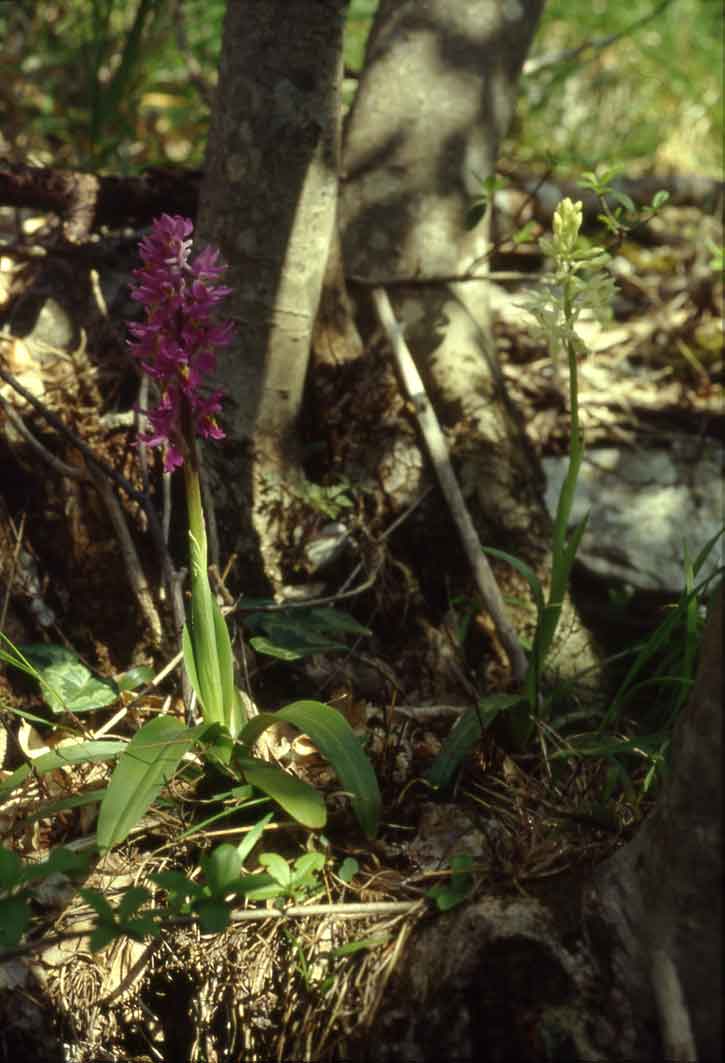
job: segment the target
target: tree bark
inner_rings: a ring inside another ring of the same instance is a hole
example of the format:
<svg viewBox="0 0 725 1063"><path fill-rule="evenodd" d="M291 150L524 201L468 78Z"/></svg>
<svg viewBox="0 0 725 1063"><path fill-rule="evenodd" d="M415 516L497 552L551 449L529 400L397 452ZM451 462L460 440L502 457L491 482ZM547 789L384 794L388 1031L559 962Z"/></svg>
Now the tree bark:
<svg viewBox="0 0 725 1063"><path fill-rule="evenodd" d="M268 0L255 4L251 19L249 4L237 2L227 4L218 88L208 143L205 176L201 191L198 240L218 245L230 266L228 280L233 292L226 305L237 325L236 340L220 361L217 381L227 394L223 419L229 443L214 460L216 494L227 523L242 520L242 529L232 533L232 542L244 558L254 553L250 536L258 535L267 574L275 585L281 578L272 517L285 499L278 485L295 472L298 459L296 424L302 399L311 341L334 224L337 201L339 90L345 0ZM245 520L251 501L254 533Z"/></svg>

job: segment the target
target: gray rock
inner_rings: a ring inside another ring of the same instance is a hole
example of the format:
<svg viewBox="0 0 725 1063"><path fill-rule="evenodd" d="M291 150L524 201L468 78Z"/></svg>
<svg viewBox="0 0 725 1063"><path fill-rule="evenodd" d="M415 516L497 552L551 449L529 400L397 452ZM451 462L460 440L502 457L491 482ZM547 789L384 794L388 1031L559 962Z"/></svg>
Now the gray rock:
<svg viewBox="0 0 725 1063"><path fill-rule="evenodd" d="M586 452L579 478L572 517L575 524L589 511L589 524L578 553L578 560L598 575L628 583L636 589L678 593L683 588L685 543L691 559L723 528L723 448L717 440L681 436L672 438L668 449L628 449L621 447L604 447ZM543 465L547 481L546 503L553 517L568 464L568 458L544 458ZM722 538L711 552L700 573L700 579L723 564Z"/></svg>

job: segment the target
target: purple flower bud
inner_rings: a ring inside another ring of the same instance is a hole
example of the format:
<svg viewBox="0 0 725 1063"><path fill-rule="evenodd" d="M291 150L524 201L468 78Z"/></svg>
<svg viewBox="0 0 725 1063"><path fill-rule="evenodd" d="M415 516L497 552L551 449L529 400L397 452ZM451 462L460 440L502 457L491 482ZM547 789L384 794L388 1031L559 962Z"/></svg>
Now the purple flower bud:
<svg viewBox="0 0 725 1063"><path fill-rule="evenodd" d="M157 380L162 399L156 409L145 411L152 430L139 438L149 446L166 446L165 468L168 472L182 465L190 443L187 434L202 438L221 439L225 436L214 416L221 410L221 391L205 396L202 390L208 377L216 370L216 350L230 343L234 329L230 322L214 322L211 316L215 306L231 293L231 289L215 282L226 272L217 249L206 247L191 261L193 223L189 218L164 214L153 222L151 233L138 244L143 266L133 271L135 280L130 296L145 307L146 321L129 324L129 348L147 374Z"/></svg>

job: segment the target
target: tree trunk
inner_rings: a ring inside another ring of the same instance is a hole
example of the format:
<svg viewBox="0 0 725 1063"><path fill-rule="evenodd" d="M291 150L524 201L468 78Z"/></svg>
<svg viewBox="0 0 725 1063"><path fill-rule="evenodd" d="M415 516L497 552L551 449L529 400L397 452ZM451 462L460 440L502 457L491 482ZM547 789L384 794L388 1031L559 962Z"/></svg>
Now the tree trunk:
<svg viewBox="0 0 725 1063"><path fill-rule="evenodd" d="M236 1L227 4L218 88L209 139L198 221L198 241L218 245L230 267L228 281L233 291L226 305L237 326L236 340L220 361L217 382L227 395L223 420L228 444L212 458L215 492L232 545L255 567L254 535L259 538L267 576L276 584L281 578L273 528L285 498L278 485L296 472L298 452L295 428L301 404L311 341L334 224L337 200L339 124L339 92L345 0L266 0L253 5ZM250 500L254 532L249 524Z"/></svg>
<svg viewBox="0 0 725 1063"><path fill-rule="evenodd" d="M467 230L466 216L485 179L494 173L498 147L512 117L518 77L543 4L537 0L509 5L479 0L382 0L371 35L358 91L345 131L341 201L344 251L348 275L363 285L386 284L429 393L444 425L459 430L455 459L484 544L504 547L533 566L545 587L549 581L550 522L543 504L541 471L526 439L521 420L508 399L491 341L486 280L487 224ZM556 661L559 671L583 670L594 661L588 636L568 601L559 630L566 634L567 652ZM498 579L513 598L530 598L523 580L505 566L497 568ZM536 616L530 606L513 617L522 632L530 636ZM462 283L454 279L472 272L484 279ZM398 498L401 509L412 499Z"/></svg>

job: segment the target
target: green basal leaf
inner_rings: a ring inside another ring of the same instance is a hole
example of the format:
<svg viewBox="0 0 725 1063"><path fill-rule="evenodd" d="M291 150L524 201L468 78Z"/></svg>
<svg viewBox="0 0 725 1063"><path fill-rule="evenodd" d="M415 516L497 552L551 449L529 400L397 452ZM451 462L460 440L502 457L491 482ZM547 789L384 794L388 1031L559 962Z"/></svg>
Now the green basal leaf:
<svg viewBox="0 0 725 1063"><path fill-rule="evenodd" d="M354 733L341 713L330 706L313 700L302 700L291 704L273 714L263 713L249 721L243 730L240 739L250 749L266 728L281 720L292 724L309 737L333 767L345 789L351 796L353 810L362 828L368 837L374 837L378 829L381 806L381 796L373 768Z"/></svg>
<svg viewBox="0 0 725 1063"><path fill-rule="evenodd" d="M12 896L0 899L0 948L12 948L18 944L29 927L31 915L29 902L26 898L18 896Z"/></svg>
<svg viewBox="0 0 725 1063"><path fill-rule="evenodd" d="M20 884L23 880L23 873L24 867L22 862L16 853L1 846L0 851L0 890L8 890Z"/></svg>
<svg viewBox="0 0 725 1063"><path fill-rule="evenodd" d="M287 661L293 661L298 660L304 656L304 652L297 652L278 645L274 643L264 636L255 636L250 639L250 644L256 652L282 660Z"/></svg>
<svg viewBox="0 0 725 1063"><path fill-rule="evenodd" d="M342 651L348 649L347 645L339 640L338 636L348 634L370 636L370 630L359 623L346 613L327 607L285 610L273 614L252 612L246 619L247 626L257 634L250 640L255 649L259 652L285 660L296 660L303 656L321 652Z"/></svg>
<svg viewBox="0 0 725 1063"><path fill-rule="evenodd" d="M255 758L236 755L235 761L250 783L277 802L293 819L310 829L319 829L326 824L326 811L323 798L315 788L275 766Z"/></svg>
<svg viewBox="0 0 725 1063"><path fill-rule="evenodd" d="M361 624L346 612L330 607L315 607L305 611L300 610L308 623L313 625L321 632L339 632L365 636L373 634L369 628Z"/></svg>
<svg viewBox="0 0 725 1063"><path fill-rule="evenodd" d="M208 887L213 897L220 899L234 886L238 883L241 875L242 863L240 856L236 847L227 843L218 846L207 856L201 858L201 865L205 875Z"/></svg>
<svg viewBox="0 0 725 1063"><path fill-rule="evenodd" d="M123 841L149 808L166 782L171 778L183 756L193 744L194 736L178 719L159 715L147 722L132 739L119 759L100 808L97 832L98 845L101 850L107 850Z"/></svg>

